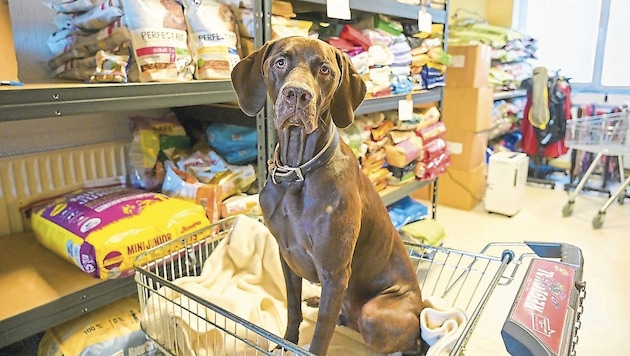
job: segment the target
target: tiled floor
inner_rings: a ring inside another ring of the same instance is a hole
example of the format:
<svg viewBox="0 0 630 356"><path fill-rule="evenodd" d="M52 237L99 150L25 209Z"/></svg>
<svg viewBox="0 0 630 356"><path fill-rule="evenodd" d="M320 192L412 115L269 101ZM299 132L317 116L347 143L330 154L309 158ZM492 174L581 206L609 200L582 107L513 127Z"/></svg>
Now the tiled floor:
<svg viewBox="0 0 630 356"><path fill-rule="evenodd" d="M559 187L554 190L544 187L528 185L521 211L511 218L486 212L481 204L471 211L464 211L438 206L437 219L445 228L447 236L444 246L469 251L478 251L488 243L499 241L531 241L564 242L578 246L582 250L584 258L584 277L587 293L577 349L577 355L630 355L630 346L625 339L630 333L630 324L628 320L630 313L630 227L630 199L625 199L625 204L614 203L608 209L602 229L592 229L591 221L608 197L598 193L584 193L577 197L572 216L563 218L562 209L568 200L568 194ZM475 330L466 355L507 355L500 336L500 331L520 281L505 289L498 288L483 315L482 320Z"/></svg>

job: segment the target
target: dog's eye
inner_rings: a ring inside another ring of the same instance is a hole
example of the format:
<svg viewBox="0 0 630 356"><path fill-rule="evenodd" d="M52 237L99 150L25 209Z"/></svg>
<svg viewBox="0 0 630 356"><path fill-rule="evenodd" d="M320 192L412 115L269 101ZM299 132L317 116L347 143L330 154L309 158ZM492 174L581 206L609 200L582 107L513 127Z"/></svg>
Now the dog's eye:
<svg viewBox="0 0 630 356"><path fill-rule="evenodd" d="M278 58L274 64L276 68L284 68L286 65L286 60L283 58Z"/></svg>
<svg viewBox="0 0 630 356"><path fill-rule="evenodd" d="M331 72L330 68L326 65L322 65L319 70L320 74L325 75L329 75Z"/></svg>

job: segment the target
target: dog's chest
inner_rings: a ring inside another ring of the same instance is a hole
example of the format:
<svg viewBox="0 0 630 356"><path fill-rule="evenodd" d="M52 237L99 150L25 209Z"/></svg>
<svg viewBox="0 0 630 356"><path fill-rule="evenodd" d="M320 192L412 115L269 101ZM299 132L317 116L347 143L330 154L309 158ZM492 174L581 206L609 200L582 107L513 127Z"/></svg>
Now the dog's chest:
<svg viewBox="0 0 630 356"><path fill-rule="evenodd" d="M282 257L293 271L300 276L313 282L319 282L316 268L313 259L313 236L315 232L313 228L313 216L305 206L304 197L299 194L293 194L268 183L260 194L260 202L267 226L275 237L278 243Z"/></svg>

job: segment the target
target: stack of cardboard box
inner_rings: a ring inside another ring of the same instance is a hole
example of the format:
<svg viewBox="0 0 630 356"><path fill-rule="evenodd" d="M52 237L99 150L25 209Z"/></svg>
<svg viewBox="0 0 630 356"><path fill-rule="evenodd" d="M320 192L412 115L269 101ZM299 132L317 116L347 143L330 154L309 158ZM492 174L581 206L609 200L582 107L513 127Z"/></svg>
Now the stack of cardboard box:
<svg viewBox="0 0 630 356"><path fill-rule="evenodd" d="M8 1L4 0L0 0L0 48L2 48L0 51L0 81L6 82L13 81L18 81L18 69L13 40Z"/></svg>
<svg viewBox="0 0 630 356"><path fill-rule="evenodd" d="M447 142L451 156L451 165L444 174L439 177L437 203L459 209L470 210L482 201L485 192L487 168L485 159L488 140L488 133L492 127L493 89L487 85L491 58L490 47L483 45L473 45L471 46L451 46L448 52L452 57L452 61L446 72L446 84L444 91L442 114L442 119L446 126L446 132L444 138ZM420 192L420 198L426 198L426 192Z"/></svg>

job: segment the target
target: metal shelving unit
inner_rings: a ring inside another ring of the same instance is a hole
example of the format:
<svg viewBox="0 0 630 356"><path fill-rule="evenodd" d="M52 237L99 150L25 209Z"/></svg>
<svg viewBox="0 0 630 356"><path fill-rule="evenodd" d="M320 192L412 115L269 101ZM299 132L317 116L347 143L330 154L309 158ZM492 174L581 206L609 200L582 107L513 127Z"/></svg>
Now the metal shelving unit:
<svg viewBox="0 0 630 356"><path fill-rule="evenodd" d="M493 98L495 101L498 100L504 100L516 98L521 97L523 97L527 95L527 91L524 89L515 89L517 90L502 91L498 91L493 94Z"/></svg>
<svg viewBox="0 0 630 356"><path fill-rule="evenodd" d="M365 12L410 19L417 20L420 7L416 5L407 4L393 0L350 0L349 3L351 9ZM447 10L438 10L427 7L427 10L432 16L433 23L446 24L448 20ZM301 0L299 1L317 4L326 5L327 0Z"/></svg>
<svg viewBox="0 0 630 356"><path fill-rule="evenodd" d="M402 3L394 0L349 0L350 9L368 13L380 14L403 19L417 20L421 6ZM438 179L428 181L416 181L397 187L392 187L380 193L386 205L388 205L404 197L428 184L432 184L432 203L431 212L434 219L437 211L437 189ZM357 115L381 111L398 109L398 101L406 98L406 94L366 99L355 112ZM438 87L433 89L412 93L412 101L416 104L432 102L440 102L440 110L443 93L443 88ZM425 10L431 14L433 23L444 25L443 34L445 39L448 35L448 18L449 4L447 0L444 10L437 10L429 7ZM325 11L327 0L296 0L292 3L301 4L313 4L319 6L319 11ZM267 147L273 147L274 143L270 141ZM271 39L270 30L265 38ZM269 0L265 0L265 6L269 6ZM443 42L446 50L446 41Z"/></svg>
<svg viewBox="0 0 630 356"><path fill-rule="evenodd" d="M527 96L527 89L514 89L516 90L496 91L493 94L493 100L495 101L504 100L508 100L525 97ZM514 131L519 129L513 129L509 131L495 133L489 137L489 141L494 140L510 132ZM499 126L503 122L498 122L500 123L495 123L493 129Z"/></svg>
<svg viewBox="0 0 630 356"><path fill-rule="evenodd" d="M430 184L434 183L435 180L419 181L421 180L416 180L397 186L391 186L386 187L383 191L379 192L386 206L394 203L401 199L406 197L413 192L421 188Z"/></svg>
<svg viewBox="0 0 630 356"><path fill-rule="evenodd" d="M401 94L399 95L394 95L378 98L368 98L359 106L355 112L358 115L382 111L397 109L398 107L398 101L406 99L406 94ZM436 88L412 93L412 101L416 104L441 101L443 90L440 86Z"/></svg>
<svg viewBox="0 0 630 356"><path fill-rule="evenodd" d="M174 107L227 102L236 100L236 96L229 81L194 81L183 83L136 83L91 85L78 83L30 84L20 87L0 89L0 121L22 120L29 119L94 113Z"/></svg>
<svg viewBox="0 0 630 356"><path fill-rule="evenodd" d="M73 319L127 296L131 295L137 291L133 278L102 281L88 275L72 264L59 257L38 243L32 232L24 232L0 237L0 275L0 298L3 302L0 306L0 348L45 330L67 320ZM17 279L22 283L13 283Z"/></svg>
<svg viewBox="0 0 630 356"><path fill-rule="evenodd" d="M1 285L1 289L14 288L12 295L19 296L21 292L36 293L29 289L35 285L47 289L53 288L55 292L31 301L29 297L19 302L20 306L8 306L10 316L0 320L0 348L46 330L65 321L73 319L137 292L137 288L133 278L102 281L94 279L49 251L38 245L30 232L0 237L1 256L15 260L9 270L0 268L6 275L0 275L0 280L7 281L13 271L24 270L34 281L24 281L25 286ZM1 86L0 91L0 123L4 122L35 119L48 119L53 125L56 118L74 115L180 107L237 101L230 81L197 81L178 83L85 84L71 81L56 81L41 83L28 82L19 87ZM36 253L27 259L14 257L17 252L32 248ZM60 284L70 284L63 288L56 288ZM256 16L263 16L259 9Z"/></svg>
<svg viewBox="0 0 630 356"><path fill-rule="evenodd" d="M138 291L133 278L122 279L105 281L70 294L63 296L56 300L12 317L0 321L0 347L6 346L30 336L46 330L57 325L61 322L79 317L90 311L100 308L124 297L132 295Z"/></svg>
<svg viewBox="0 0 630 356"><path fill-rule="evenodd" d="M229 81L194 81L183 83L147 83L101 84L95 85L72 82L38 83L27 83L22 87L0 87L0 122L59 117L84 114L193 106L236 101L236 96ZM70 292L62 293L55 299L0 321L0 348L45 330L64 321L78 317L89 311L99 308L128 295L135 293L136 287L132 277L127 279L103 281L83 280ZM351 9L417 20L419 7L390 0L350 0ZM268 118L260 113L256 120L259 137L259 167L266 168L266 159L273 150L273 129ZM255 42L259 45L270 36L270 0L264 0L262 4L256 3L256 27ZM357 110L357 114L396 109L399 101L407 95L395 95L386 97L366 99ZM391 187L380 193L384 201L388 205L435 181L414 181L397 187ZM442 101L442 87L411 94L415 103ZM447 10L428 9L435 23L447 24ZM24 242L23 236L7 236L0 240L9 244L5 251L18 251L12 247L16 238ZM82 272L77 269L64 274L59 278L72 278ZM41 251L41 258L58 258L49 251ZM325 5L326 0L313 0L304 2Z"/></svg>

